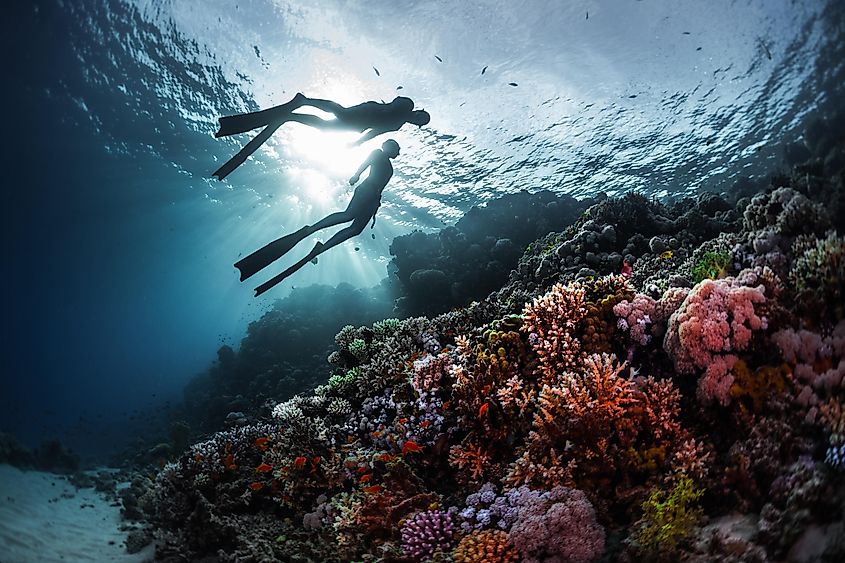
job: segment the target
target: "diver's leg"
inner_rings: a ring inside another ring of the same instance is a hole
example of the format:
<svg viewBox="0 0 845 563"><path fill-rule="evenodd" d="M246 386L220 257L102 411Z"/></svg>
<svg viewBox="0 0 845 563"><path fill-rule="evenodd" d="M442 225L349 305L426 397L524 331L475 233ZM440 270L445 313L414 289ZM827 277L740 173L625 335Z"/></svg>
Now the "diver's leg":
<svg viewBox="0 0 845 563"><path fill-rule="evenodd" d="M255 296L259 296L296 272L319 255L331 248L361 233L367 225L369 218L363 218L359 217L349 226L337 232L325 243L317 242L310 253L302 259L278 275L257 287Z"/></svg>
<svg viewBox="0 0 845 563"><path fill-rule="evenodd" d="M346 108L336 102L329 100L303 97L302 101L302 105L308 105L329 113L337 114L340 112L342 113Z"/></svg>
<svg viewBox="0 0 845 563"><path fill-rule="evenodd" d="M325 120L317 116L308 114L291 113L286 120L301 123L316 128L326 130L346 130L350 128L339 119L331 120Z"/></svg>
<svg viewBox="0 0 845 563"><path fill-rule="evenodd" d="M305 238L318 230L354 220L355 216L345 211L331 214L312 226L304 226L295 232L279 238L237 262L234 266L241 271L240 282L245 280L284 255Z"/></svg>
<svg viewBox="0 0 845 563"><path fill-rule="evenodd" d="M309 234L312 234L318 230L354 220L356 218L346 210L342 212L338 212L331 214L319 221L309 228Z"/></svg>

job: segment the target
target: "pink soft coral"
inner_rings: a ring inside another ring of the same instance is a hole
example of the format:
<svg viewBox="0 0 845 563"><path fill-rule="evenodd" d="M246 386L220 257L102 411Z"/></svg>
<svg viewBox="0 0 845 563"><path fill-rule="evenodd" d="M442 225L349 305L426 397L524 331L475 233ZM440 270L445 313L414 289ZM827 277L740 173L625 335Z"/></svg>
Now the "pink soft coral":
<svg viewBox="0 0 845 563"><path fill-rule="evenodd" d="M753 272L745 271L737 277L702 281L691 290L678 310L671 316L667 333L664 340L664 348L673 360L677 371L689 375L698 370L706 370L698 385L699 397L706 402L717 400L724 405L730 402L730 387L734 380L730 372L738 358L733 352L745 350L749 346L753 332L767 327L767 318L759 313L767 302L764 285L750 286L757 279Z"/></svg>

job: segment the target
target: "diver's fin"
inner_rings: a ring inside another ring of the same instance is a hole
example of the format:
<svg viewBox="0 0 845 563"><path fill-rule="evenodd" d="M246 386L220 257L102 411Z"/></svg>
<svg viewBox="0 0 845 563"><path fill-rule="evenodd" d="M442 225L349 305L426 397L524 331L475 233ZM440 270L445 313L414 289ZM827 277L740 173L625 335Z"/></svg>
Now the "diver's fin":
<svg viewBox="0 0 845 563"><path fill-rule="evenodd" d="M292 111L302 106L306 99L301 93L297 93L291 101L268 109L259 111L222 117L218 119L219 124L219 128L215 135L216 138L242 133L261 127L264 127L273 122L285 120L287 115Z"/></svg>
<svg viewBox="0 0 845 563"><path fill-rule="evenodd" d="M324 244L319 241L308 255L279 274L255 288L255 297L259 296L299 270L319 254L320 254L323 248Z"/></svg>
<svg viewBox="0 0 845 563"><path fill-rule="evenodd" d="M269 125L254 138L234 156L222 166L211 175L216 176L221 181L233 171L249 157L253 153L284 123L280 122Z"/></svg>
<svg viewBox="0 0 845 563"><path fill-rule="evenodd" d="M240 281L244 281L287 253L307 236L309 227L306 226L293 233L279 238L240 260L233 265L240 270Z"/></svg>
<svg viewBox="0 0 845 563"><path fill-rule="evenodd" d="M262 127L279 120L290 111L289 104L286 104L255 112L222 117L218 119L219 124L219 128L215 135L216 138L247 132L257 128Z"/></svg>

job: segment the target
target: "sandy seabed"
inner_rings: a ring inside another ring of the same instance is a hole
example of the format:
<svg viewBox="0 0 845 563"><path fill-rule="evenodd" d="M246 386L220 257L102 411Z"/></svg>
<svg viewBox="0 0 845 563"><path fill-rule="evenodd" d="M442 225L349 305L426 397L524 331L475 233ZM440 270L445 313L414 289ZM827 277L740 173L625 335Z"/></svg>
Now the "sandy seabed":
<svg viewBox="0 0 845 563"><path fill-rule="evenodd" d="M152 545L139 553L130 555L126 552L124 544L127 535L118 529L121 523L120 508L110 505L109 501L93 489L77 489L59 475L35 471L24 471L8 465L0 465L0 563L97 562L135 562L152 561Z"/></svg>

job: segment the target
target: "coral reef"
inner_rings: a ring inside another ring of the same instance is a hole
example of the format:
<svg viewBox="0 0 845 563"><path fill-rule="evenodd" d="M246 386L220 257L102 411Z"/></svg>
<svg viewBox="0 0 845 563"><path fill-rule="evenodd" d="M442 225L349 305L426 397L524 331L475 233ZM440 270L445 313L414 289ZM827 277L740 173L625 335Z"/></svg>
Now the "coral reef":
<svg viewBox="0 0 845 563"><path fill-rule="evenodd" d="M755 196L730 203L715 194L665 204L634 194L601 198L562 232L551 233L531 242L504 287L480 301L431 317L411 317L337 327L329 362L315 388L251 411L244 423L217 432L182 452L138 498L138 506L153 524L160 560L472 561L585 562L602 560L763 561L800 560L799 554L812 551L817 560L838 560L845 552L845 325L842 315L842 232L832 215L842 178L809 175L813 169L801 169ZM492 241L471 260L464 253L484 231L467 224L434 237L417 233L394 245L402 283L421 285L405 305L416 312L463 302L470 290L447 286L446 280L465 283L474 275L447 264L462 260L466 271L509 246ZM242 362L225 352L219 362ZM423 289L447 294L434 300Z"/></svg>

